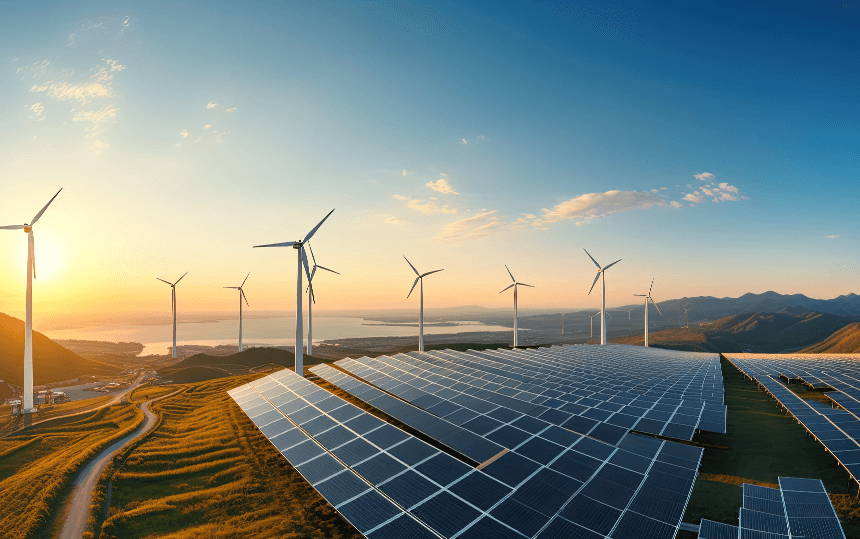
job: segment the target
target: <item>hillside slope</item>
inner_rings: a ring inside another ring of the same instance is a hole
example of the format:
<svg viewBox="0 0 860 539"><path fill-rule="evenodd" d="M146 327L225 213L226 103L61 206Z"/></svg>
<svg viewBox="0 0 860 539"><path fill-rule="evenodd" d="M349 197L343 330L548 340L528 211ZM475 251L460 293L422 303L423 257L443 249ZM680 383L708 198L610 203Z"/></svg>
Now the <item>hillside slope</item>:
<svg viewBox="0 0 860 539"><path fill-rule="evenodd" d="M282 349L261 347L248 349L228 356L213 356L205 354L196 354L180 361L167 368L159 369L158 374L165 379L169 379L176 383L191 383L244 373L253 368L269 364L280 365L286 367L294 367L294 353ZM304 355L304 363L306 367L328 361L314 356Z"/></svg>
<svg viewBox="0 0 860 539"><path fill-rule="evenodd" d="M828 337L828 338L814 345L801 350L801 352L808 353L855 353L860 352L860 322L854 322L842 328Z"/></svg>
<svg viewBox="0 0 860 539"><path fill-rule="evenodd" d="M85 375L107 375L116 373L121 369L110 364L83 358L51 340L39 332L33 331L34 384L37 385L73 379ZM23 385L24 324L22 320L0 313L0 379L19 386Z"/></svg>

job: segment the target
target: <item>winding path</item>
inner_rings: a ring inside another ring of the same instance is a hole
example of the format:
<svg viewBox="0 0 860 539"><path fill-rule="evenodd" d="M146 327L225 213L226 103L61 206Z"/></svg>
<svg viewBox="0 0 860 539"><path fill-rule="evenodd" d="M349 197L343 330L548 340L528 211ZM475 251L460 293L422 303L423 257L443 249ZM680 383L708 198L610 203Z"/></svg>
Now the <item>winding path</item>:
<svg viewBox="0 0 860 539"><path fill-rule="evenodd" d="M149 410L150 401L138 405L146 417L145 422L136 430L110 445L99 454L80 471L74 482L74 489L66 504L65 516L61 531L58 537L62 539L80 539L85 530L90 511L89 509L93 491L100 475L112 457L127 444L136 438L152 429L157 421L157 416Z"/></svg>

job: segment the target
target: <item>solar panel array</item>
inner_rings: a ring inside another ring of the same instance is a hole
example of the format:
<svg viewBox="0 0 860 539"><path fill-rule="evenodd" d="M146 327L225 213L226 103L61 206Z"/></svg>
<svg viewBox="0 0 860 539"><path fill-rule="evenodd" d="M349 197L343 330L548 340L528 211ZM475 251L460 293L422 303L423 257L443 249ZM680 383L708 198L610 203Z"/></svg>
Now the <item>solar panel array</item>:
<svg viewBox="0 0 860 539"><path fill-rule="evenodd" d="M551 378L558 394L563 376L579 358L573 350L534 350L527 360L502 354L479 355L473 364L495 369L507 360L508 371L476 380L477 367L457 371L450 363L465 362L467 355L449 351L436 353L425 361L407 356L391 359L415 361L410 396L426 405L425 410L326 365L316 366L312 371L432 439L433 446L389 424L286 369L230 391L230 395L269 440L332 506L367 537L455 537L459 538L500 537L658 539L675 537L691 493L702 454L701 448L628 432L625 428L604 440L559 426L554 411L581 418L551 405L553 399L572 404L549 391ZM627 394L601 378L580 375L588 396L600 395L588 409L603 410L598 404L618 404L608 418L637 403L668 406L670 398L675 404L660 430L688 409L706 410L705 399L693 400L693 395L722 396L721 378L713 377L712 358L691 354L686 365L682 354L666 353L668 362L687 367L684 372L658 382L652 378L648 387L623 379L642 392ZM544 385L518 379L521 365L545 364ZM599 427L620 427L604 421L594 421L588 433L606 435ZM465 377L459 385L445 386L447 374ZM448 402L458 407L444 418L436 415ZM595 371L603 370L599 357L589 355ZM390 376L375 380L392 390ZM667 370L655 353L651 357L654 365ZM393 365L378 365L392 375L397 370ZM506 428L507 435L487 436Z"/></svg>
<svg viewBox="0 0 860 539"><path fill-rule="evenodd" d="M630 430L690 441L697 429L724 433L726 419L721 372L717 354L696 354L618 345L599 346L563 346L534 350L504 350L459 352L450 350L342 360L336 363L338 367L434 415L507 447L516 441L507 441L508 436L523 435L509 429L519 418L526 416L613 443Z"/></svg>
<svg viewBox="0 0 860 539"><path fill-rule="evenodd" d="M786 539L793 538L816 539L845 539L845 536L822 482L817 479L804 479L779 477L779 489L743 483L743 504L740 510L739 525L735 526L702 519L698 539Z"/></svg>
<svg viewBox="0 0 860 539"><path fill-rule="evenodd" d="M830 355L820 358L788 355L784 356L739 354L725 356L744 373L755 380L788 411L821 443L825 446L856 481L860 482L860 366L856 357ZM802 383L813 389L830 389L824 393L838 409L816 400L803 399L789 389L780 379Z"/></svg>

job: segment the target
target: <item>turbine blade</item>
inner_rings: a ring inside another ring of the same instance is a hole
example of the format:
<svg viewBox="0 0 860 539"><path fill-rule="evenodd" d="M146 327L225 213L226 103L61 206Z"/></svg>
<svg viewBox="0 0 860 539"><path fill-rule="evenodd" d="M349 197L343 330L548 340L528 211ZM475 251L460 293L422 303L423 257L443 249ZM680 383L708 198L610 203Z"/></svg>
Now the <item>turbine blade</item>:
<svg viewBox="0 0 860 539"><path fill-rule="evenodd" d="M308 249L309 249L311 254L312 260L314 266L316 265L315 258L314 254L313 253L311 245L308 242Z"/></svg>
<svg viewBox="0 0 860 539"><path fill-rule="evenodd" d="M600 270L601 268L601 267L597 262L590 254L587 250L584 249L584 250L589 257Z"/></svg>
<svg viewBox="0 0 860 539"><path fill-rule="evenodd" d="M248 278L250 274L250 271L246 276L246 278L242 281L244 282L240 285L240 289L244 285Z"/></svg>
<svg viewBox="0 0 860 539"><path fill-rule="evenodd" d="M285 242L270 244L261 245L257 245L253 246L254 248L263 247L292 247L298 244L296 243L298 242L290 241L289 242Z"/></svg>
<svg viewBox="0 0 860 539"><path fill-rule="evenodd" d="M336 271L325 267L319 266L314 266L317 268L324 270L340 275L340 273Z"/></svg>
<svg viewBox="0 0 860 539"><path fill-rule="evenodd" d="M241 287L224 287L222 288L229 289L234 289L241 290Z"/></svg>
<svg viewBox="0 0 860 539"><path fill-rule="evenodd" d="M590 294L594 287L601 274L602 273L598 272L592 285L592 286L589 291L588 295L590 295Z"/></svg>
<svg viewBox="0 0 860 539"><path fill-rule="evenodd" d="M614 265L621 261L621 259L618 260L610 264L603 268L604 271Z"/></svg>
<svg viewBox="0 0 860 539"><path fill-rule="evenodd" d="M505 266L505 267L509 274L513 282L516 283L516 281L512 274L506 265Z"/></svg>
<svg viewBox="0 0 860 539"><path fill-rule="evenodd" d="M648 295L640 294L635 294L632 296L641 297L648 297Z"/></svg>
<svg viewBox="0 0 860 539"><path fill-rule="evenodd" d="M534 285L531 285L523 283L517 283L519 286L534 287Z"/></svg>
<svg viewBox="0 0 860 539"><path fill-rule="evenodd" d="M183 276L178 279L174 284L174 287L180 281L189 273L187 271Z"/></svg>
<svg viewBox="0 0 860 539"><path fill-rule="evenodd" d="M310 294L311 300L315 305L315 295L312 286L309 286L308 289Z"/></svg>
<svg viewBox="0 0 860 539"><path fill-rule="evenodd" d="M6 226L0 226L0 229L14 230L18 230L26 228L23 226L25 225L10 225Z"/></svg>
<svg viewBox="0 0 860 539"><path fill-rule="evenodd" d="M49 206L59 194L62 190L62 187L49 201L35 216L30 223L30 226L33 226L40 218Z"/></svg>
<svg viewBox="0 0 860 539"><path fill-rule="evenodd" d="M438 269L440 270L436 270L429 272L426 273L420 276L423 278L425 276L435 273L443 271L443 269Z"/></svg>
<svg viewBox="0 0 860 539"><path fill-rule="evenodd" d="M159 278L156 279L160 281L161 281L171 286L173 286L173 283L171 283L163 279Z"/></svg>
<svg viewBox="0 0 860 539"><path fill-rule="evenodd" d="M502 293L507 290L515 286L517 284L515 283L511 285L510 285L499 292Z"/></svg>
<svg viewBox="0 0 860 539"><path fill-rule="evenodd" d="M606 311L606 314L611 318L615 318L608 312L610 311Z"/></svg>
<svg viewBox="0 0 860 539"><path fill-rule="evenodd" d="M301 258L306 274L309 283L311 282L311 278L307 258L304 247L302 247L298 250L300 251L299 255Z"/></svg>
<svg viewBox="0 0 860 539"><path fill-rule="evenodd" d="M658 311L658 312L662 317L662 313L654 300L649 296L648 298Z"/></svg>
<svg viewBox="0 0 860 539"><path fill-rule="evenodd" d="M243 290L244 289L239 288L240 293L242 297L245 301L247 306L250 306Z"/></svg>
<svg viewBox="0 0 860 539"><path fill-rule="evenodd" d="M420 277L421 276L417 277L416 278L411 289L410 290L408 295L407 296L407 300L411 295L411 294L418 282L420 278Z"/></svg>
<svg viewBox="0 0 860 539"><path fill-rule="evenodd" d="M312 270L309 277L309 287L311 283L317 269L317 265L312 268Z"/></svg>
<svg viewBox="0 0 860 539"><path fill-rule="evenodd" d="M404 258L407 262L411 268L412 268L416 275L420 276L420 275L416 268L411 263L408 259L407 260L404 254Z"/></svg>
<svg viewBox="0 0 860 539"><path fill-rule="evenodd" d="M301 243L303 244L309 241L311 238L332 213L333 213L334 209L332 209L323 219L323 220L318 223L304 238Z"/></svg>
<svg viewBox="0 0 860 539"><path fill-rule="evenodd" d="M650 286L649 290L648 295L650 298L651 291L653 290L654 278L652 278L651 288Z"/></svg>

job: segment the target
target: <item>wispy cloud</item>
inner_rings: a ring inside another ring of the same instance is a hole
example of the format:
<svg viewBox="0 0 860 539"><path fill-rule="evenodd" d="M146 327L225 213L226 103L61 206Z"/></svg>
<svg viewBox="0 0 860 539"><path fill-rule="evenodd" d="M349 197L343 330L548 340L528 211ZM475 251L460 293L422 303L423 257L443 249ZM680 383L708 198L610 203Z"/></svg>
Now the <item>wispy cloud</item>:
<svg viewBox="0 0 860 539"><path fill-rule="evenodd" d="M217 107L218 105L219 104L211 101L207 104L206 108L209 109L211 109Z"/></svg>
<svg viewBox="0 0 860 539"><path fill-rule="evenodd" d="M226 112L233 112L237 110L237 107L233 107L226 109Z"/></svg>
<svg viewBox="0 0 860 539"><path fill-rule="evenodd" d="M187 138L189 135L188 131L186 130L184 130L179 133L183 138Z"/></svg>
<svg viewBox="0 0 860 539"><path fill-rule="evenodd" d="M419 199L414 199L407 202L407 207L425 214L434 214L438 213L453 214L457 213L458 209L447 205L441 206L433 201L425 202Z"/></svg>
<svg viewBox="0 0 860 539"><path fill-rule="evenodd" d="M696 174L693 176L700 180L705 181L709 179L714 177L713 173L705 172L704 173Z"/></svg>
<svg viewBox="0 0 860 539"><path fill-rule="evenodd" d="M405 177L409 174L408 173L406 169L403 169L401 175L403 176L401 177Z"/></svg>
<svg viewBox="0 0 860 539"><path fill-rule="evenodd" d="M396 194L392 195L392 198L399 200L406 200L409 198L405 196L399 194Z"/></svg>
<svg viewBox="0 0 860 539"><path fill-rule="evenodd" d="M698 204L702 202L703 198L702 196L691 193L687 193L682 199L690 202Z"/></svg>
<svg viewBox="0 0 860 539"><path fill-rule="evenodd" d="M650 192L645 192L612 190L604 193L587 193L558 204L551 209L543 209L544 214L535 221L537 225L568 219L585 221L610 214L624 212L636 209L643 209L666 205L666 201Z"/></svg>
<svg viewBox="0 0 860 539"><path fill-rule="evenodd" d="M677 208L679 208L684 207L682 206L684 205L677 201L672 201L669 203L672 207Z"/></svg>
<svg viewBox="0 0 860 539"><path fill-rule="evenodd" d="M384 220L384 223L390 225L399 225L405 223L402 220L394 216L390 216Z"/></svg>
<svg viewBox="0 0 860 539"><path fill-rule="evenodd" d="M828 235L830 236L826 236L826 238L830 239L834 239L842 237L839 235Z"/></svg>
<svg viewBox="0 0 860 539"><path fill-rule="evenodd" d="M442 228L435 238L438 241L454 241L463 240L487 236L496 230L504 227L508 224L498 218L496 210L492 210L446 224Z"/></svg>
<svg viewBox="0 0 860 539"><path fill-rule="evenodd" d="M428 182L424 185L438 192L445 194L460 194L455 191L448 181L443 178L439 178L436 182Z"/></svg>

